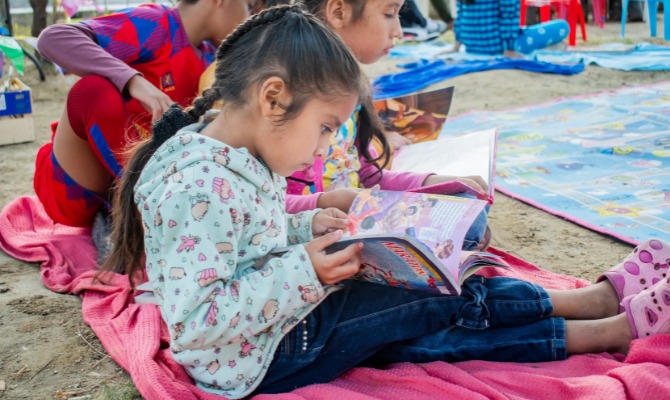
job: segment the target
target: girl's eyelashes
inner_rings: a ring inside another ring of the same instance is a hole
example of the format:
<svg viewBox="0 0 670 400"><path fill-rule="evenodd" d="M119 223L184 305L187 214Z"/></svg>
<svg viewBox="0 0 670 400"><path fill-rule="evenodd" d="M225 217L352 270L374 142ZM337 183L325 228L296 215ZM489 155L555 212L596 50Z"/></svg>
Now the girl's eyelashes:
<svg viewBox="0 0 670 400"><path fill-rule="evenodd" d="M326 125L322 125L321 133L324 134L329 133L327 134L331 134L333 133L333 129L330 126Z"/></svg>

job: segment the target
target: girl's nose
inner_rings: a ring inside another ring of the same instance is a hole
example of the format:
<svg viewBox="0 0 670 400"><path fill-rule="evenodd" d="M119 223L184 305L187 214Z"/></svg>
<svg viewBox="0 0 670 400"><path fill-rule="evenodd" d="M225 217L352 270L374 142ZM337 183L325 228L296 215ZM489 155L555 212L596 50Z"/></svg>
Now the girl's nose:
<svg viewBox="0 0 670 400"><path fill-rule="evenodd" d="M327 135L322 135L317 144L317 147L315 151L315 157L324 158L328 155L329 145L330 147L330 141L331 137Z"/></svg>
<svg viewBox="0 0 670 400"><path fill-rule="evenodd" d="M394 21L394 22L391 34L393 39L401 39L402 37L402 28L399 17L396 17Z"/></svg>

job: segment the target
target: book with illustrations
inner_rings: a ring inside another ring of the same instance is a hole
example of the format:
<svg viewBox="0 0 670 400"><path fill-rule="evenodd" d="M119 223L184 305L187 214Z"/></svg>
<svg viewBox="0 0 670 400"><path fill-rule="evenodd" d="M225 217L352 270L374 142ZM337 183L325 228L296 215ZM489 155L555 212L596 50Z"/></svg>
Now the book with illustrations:
<svg viewBox="0 0 670 400"><path fill-rule="evenodd" d="M481 176L488 186L488 192L486 196L481 196L470 188L458 181L445 182L434 186L420 188L423 193L450 194L462 192L469 192L490 203L493 202L496 169L497 129L488 129L455 136L441 136L433 141L408 145L401 148L395 153L392 161L391 170L421 173L433 173L452 176L467 176L476 175Z"/></svg>
<svg viewBox="0 0 670 400"><path fill-rule="evenodd" d="M374 106L387 131L395 131L409 139L412 143L416 143L435 139L440 132L449 112L455 87L451 86L427 92L416 93L396 98L382 99L375 100Z"/></svg>
<svg viewBox="0 0 670 400"><path fill-rule="evenodd" d="M499 256L484 252L467 252L461 250L466 233L476 218L486 205L485 201L475 199L420 193L373 190L363 190L354 201L349 212L350 225L342 239L329 247L326 251L337 251L355 242L363 242L362 260L363 268L354 278L398 287L434 291L458 296L463 280L480 268L486 266L508 266Z"/></svg>

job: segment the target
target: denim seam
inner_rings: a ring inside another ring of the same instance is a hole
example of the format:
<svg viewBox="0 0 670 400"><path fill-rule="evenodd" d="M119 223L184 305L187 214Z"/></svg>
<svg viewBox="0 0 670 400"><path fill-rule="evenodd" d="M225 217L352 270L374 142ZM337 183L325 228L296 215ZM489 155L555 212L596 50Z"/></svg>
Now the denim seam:
<svg viewBox="0 0 670 400"><path fill-rule="evenodd" d="M542 288L534 283L532 286L538 296L538 303L542 310L541 317L548 317L552 312L547 313L547 305L551 306L553 313L553 305L551 304L551 300L548 295L544 289L540 290ZM547 297L543 296L543 294L547 294Z"/></svg>
<svg viewBox="0 0 670 400"><path fill-rule="evenodd" d="M558 342L562 343L562 346L560 348L563 353L567 356L567 345L565 335L565 319L558 317L552 317L552 325L554 340L552 340L552 346L554 354L554 360L559 360L557 352L559 351ZM562 321L564 334L563 337L559 339L557 336L557 325L558 321ZM561 360L565 359L563 357L564 354L561 354L562 358L559 359Z"/></svg>
<svg viewBox="0 0 670 400"><path fill-rule="evenodd" d="M557 342L556 320L552 318L552 333L553 337L552 344L553 360L557 360L557 351L556 340Z"/></svg>
<svg viewBox="0 0 670 400"><path fill-rule="evenodd" d="M483 319L484 324L485 326L481 328L477 328L466 326L465 327L463 323L465 320L465 318L461 317L456 321L455 325L468 329L486 329L490 327L489 319L487 318Z"/></svg>
<svg viewBox="0 0 670 400"><path fill-rule="evenodd" d="M289 338L290 333L289 331L289 333L285 335L283 339L284 341L284 353L286 354L290 354L291 347L290 342L290 336Z"/></svg>
<svg viewBox="0 0 670 400"><path fill-rule="evenodd" d="M557 360L556 355L557 357L557 350L559 348L555 345L558 340L554 334L554 337L549 339L543 340L550 343L551 347L551 351L554 356L554 360ZM506 342L498 342L497 344L505 346L514 345L524 344L528 344L528 341L510 341ZM459 345L458 350L478 349L482 347L478 345L467 346ZM407 348L414 348L416 347L404 346Z"/></svg>

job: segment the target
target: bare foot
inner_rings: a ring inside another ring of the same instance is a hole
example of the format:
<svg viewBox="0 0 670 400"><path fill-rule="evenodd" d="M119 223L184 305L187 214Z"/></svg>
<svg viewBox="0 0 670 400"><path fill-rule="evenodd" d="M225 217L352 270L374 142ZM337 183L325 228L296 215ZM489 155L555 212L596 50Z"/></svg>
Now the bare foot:
<svg viewBox="0 0 670 400"><path fill-rule="evenodd" d="M517 52L510 50L508 50L503 53L503 57L509 58L518 59L524 58L525 57L521 54Z"/></svg>

